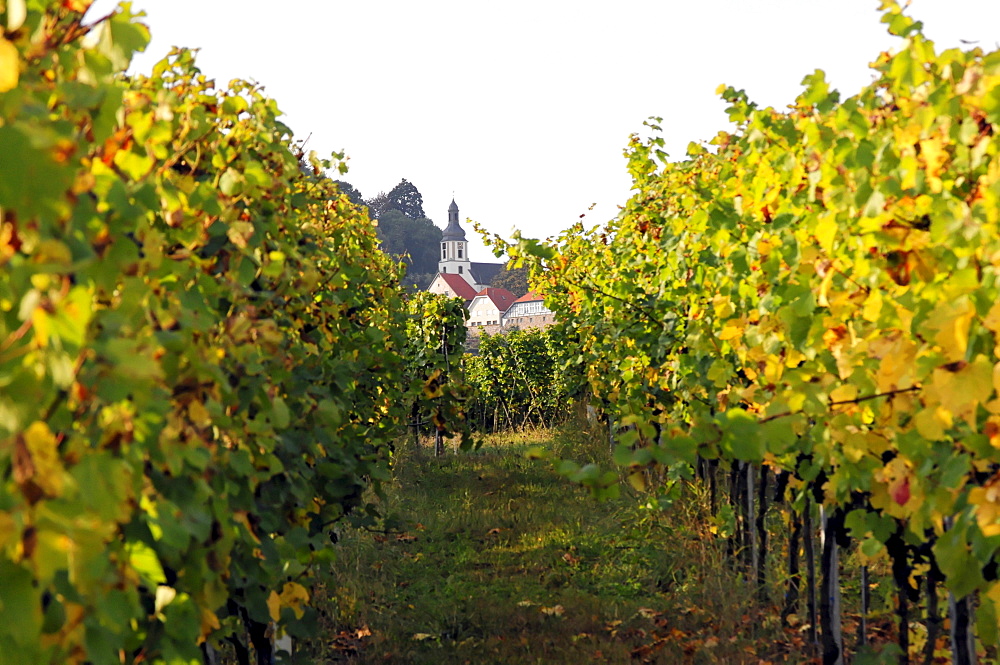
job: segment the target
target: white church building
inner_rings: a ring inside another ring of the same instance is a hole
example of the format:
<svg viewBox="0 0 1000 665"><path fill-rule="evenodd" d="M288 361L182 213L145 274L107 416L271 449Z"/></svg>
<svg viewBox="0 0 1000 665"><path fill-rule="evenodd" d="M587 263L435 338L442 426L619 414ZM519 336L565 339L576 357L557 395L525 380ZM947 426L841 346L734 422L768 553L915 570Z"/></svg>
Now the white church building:
<svg viewBox="0 0 1000 665"><path fill-rule="evenodd" d="M504 268L504 263L494 263L472 262L469 257L467 237L459 222L459 209L453 198L448 210L448 224L442 235L441 252L437 274L430 283L427 290L432 293L441 293L462 298L468 303L478 293L488 286L494 276ZM456 275L469 285L467 289L456 279Z"/></svg>

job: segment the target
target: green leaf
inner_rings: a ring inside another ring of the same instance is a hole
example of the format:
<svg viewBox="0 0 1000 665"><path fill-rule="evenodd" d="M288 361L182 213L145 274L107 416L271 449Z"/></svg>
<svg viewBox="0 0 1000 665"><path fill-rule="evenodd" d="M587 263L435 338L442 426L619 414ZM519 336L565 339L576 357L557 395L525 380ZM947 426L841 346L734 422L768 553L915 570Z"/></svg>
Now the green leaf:
<svg viewBox="0 0 1000 665"><path fill-rule="evenodd" d="M0 616L4 617L0 625L0 633L19 646L37 645L40 639L40 634L43 618L41 610L41 590L35 587L31 572L11 562L5 558L0 557Z"/></svg>
<svg viewBox="0 0 1000 665"><path fill-rule="evenodd" d="M970 548L966 541L968 527L960 521L951 529L942 534L934 545L933 550L937 563L946 576L947 588L958 598L963 598L984 585L985 581L981 573L980 566L972 556Z"/></svg>
<svg viewBox="0 0 1000 665"><path fill-rule="evenodd" d="M152 588L167 581L157 553L151 547L140 541L134 541L125 544L125 550L130 564L144 582Z"/></svg>
<svg viewBox="0 0 1000 665"><path fill-rule="evenodd" d="M742 409L729 409L716 420L723 432L722 447L731 451L734 459L754 463L762 462L767 443L761 438L762 429L758 422L756 417Z"/></svg>
<svg viewBox="0 0 1000 665"><path fill-rule="evenodd" d="M272 421L276 429L285 429L289 427L290 421L290 412L288 407L283 398L279 397L275 397L272 401Z"/></svg>

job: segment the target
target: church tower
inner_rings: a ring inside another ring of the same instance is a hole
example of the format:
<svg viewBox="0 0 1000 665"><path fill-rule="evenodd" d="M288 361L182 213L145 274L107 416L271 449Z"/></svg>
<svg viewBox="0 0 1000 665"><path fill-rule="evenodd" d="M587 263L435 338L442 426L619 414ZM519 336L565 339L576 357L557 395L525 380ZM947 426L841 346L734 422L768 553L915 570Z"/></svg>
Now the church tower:
<svg viewBox="0 0 1000 665"><path fill-rule="evenodd" d="M448 224L442 235L441 254L438 269L440 273L446 274L451 273L460 275L471 285L475 287L475 282L472 273L472 265L468 255L468 244L465 232L459 224L459 209L453 198L448 210Z"/></svg>

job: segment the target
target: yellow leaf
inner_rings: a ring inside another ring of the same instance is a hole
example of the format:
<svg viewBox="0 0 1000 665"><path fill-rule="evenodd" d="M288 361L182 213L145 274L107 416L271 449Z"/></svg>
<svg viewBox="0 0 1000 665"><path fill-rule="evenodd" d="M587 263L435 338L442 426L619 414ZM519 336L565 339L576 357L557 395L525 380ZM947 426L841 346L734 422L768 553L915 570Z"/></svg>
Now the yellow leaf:
<svg viewBox="0 0 1000 665"><path fill-rule="evenodd" d="M873 289L868 296L862 310L862 315L864 319L873 322L877 321L881 313L883 302L880 289Z"/></svg>
<svg viewBox="0 0 1000 665"><path fill-rule="evenodd" d="M198 427L206 427L212 424L211 416L208 411L202 403L198 400L194 400L188 404L187 410L192 423Z"/></svg>
<svg viewBox="0 0 1000 665"><path fill-rule="evenodd" d="M982 321L983 325L994 333L1000 333L1000 302L996 302L991 308Z"/></svg>
<svg viewBox="0 0 1000 665"><path fill-rule="evenodd" d="M909 336L894 332L888 337L875 340L869 344L869 351L872 357L880 359L876 376L878 392L883 392L910 387L914 382L915 361L918 348L916 344Z"/></svg>
<svg viewBox="0 0 1000 665"><path fill-rule="evenodd" d="M857 386L852 384L842 384L830 392L829 398L831 403L848 402L857 398L858 394Z"/></svg>
<svg viewBox="0 0 1000 665"><path fill-rule="evenodd" d="M942 184L940 178L940 173L942 168L948 159L948 154L939 137L935 137L919 141L920 149L920 158L924 163L930 188L934 192L940 192Z"/></svg>
<svg viewBox="0 0 1000 665"><path fill-rule="evenodd" d="M776 384L780 379L784 370L784 362L781 357L772 355L768 357L765 363L764 374L765 378L769 383Z"/></svg>
<svg viewBox="0 0 1000 665"><path fill-rule="evenodd" d="M61 460L59 456L57 440L45 422L37 421L29 426L24 434L25 445L30 453L35 472L33 481L44 490L47 495L55 497L61 494L64 483L64 472Z"/></svg>
<svg viewBox="0 0 1000 665"><path fill-rule="evenodd" d="M51 326L51 317L43 307L39 306L33 309L31 315L35 342L42 348L47 347Z"/></svg>
<svg viewBox="0 0 1000 665"><path fill-rule="evenodd" d="M732 325L734 324L727 324L718 335L720 340L725 341L739 337L743 334L743 330L742 326Z"/></svg>
<svg viewBox="0 0 1000 665"><path fill-rule="evenodd" d="M955 386L961 396L963 402L983 403L989 399L994 389L993 375L994 367L985 356L977 356L973 361L956 373Z"/></svg>
<svg viewBox="0 0 1000 665"><path fill-rule="evenodd" d="M266 602L271 619L276 622L280 620L280 613L281 603L278 593L272 590Z"/></svg>
<svg viewBox="0 0 1000 665"><path fill-rule="evenodd" d="M284 586L279 598L281 607L290 607L294 612L297 618L301 619L304 614L304 605L308 603L309 599L308 591L302 586L294 582L288 582ZM270 610L270 599L269 602L268 600Z"/></svg>
<svg viewBox="0 0 1000 665"><path fill-rule="evenodd" d="M842 448L844 456L851 464L856 464L864 457L866 450L864 437L859 433L848 435L847 439L844 443Z"/></svg>
<svg viewBox="0 0 1000 665"><path fill-rule="evenodd" d="M799 351L794 349L788 349L785 358L785 366L788 368L796 368L806 359L805 355Z"/></svg>
<svg viewBox="0 0 1000 665"><path fill-rule="evenodd" d="M988 537L1000 534L1000 495L996 483L988 483L983 487L977 487L970 490L968 498L969 503L974 506L977 522L984 536Z"/></svg>
<svg viewBox="0 0 1000 665"><path fill-rule="evenodd" d="M934 338L935 342L940 345L949 362L956 362L964 359L968 344L969 330L975 311L968 298L964 297L956 302L944 302L935 309L927 321L927 326L938 331Z"/></svg>
<svg viewBox="0 0 1000 665"><path fill-rule="evenodd" d="M829 306L828 294L835 271L831 269L827 271L822 280L819 290L818 304L824 307Z"/></svg>
<svg viewBox="0 0 1000 665"><path fill-rule="evenodd" d="M14 89L18 85L20 65L18 49L11 42L0 36L0 93Z"/></svg>
<svg viewBox="0 0 1000 665"><path fill-rule="evenodd" d="M206 608L201 608L201 635L199 638L199 643L204 641L206 637L215 631L219 630L221 626L218 616L213 612Z"/></svg>
<svg viewBox="0 0 1000 665"><path fill-rule="evenodd" d="M720 295L716 295L713 299L713 306L716 317L720 319L728 318L730 316L735 312L735 308L728 297Z"/></svg>
<svg viewBox="0 0 1000 665"><path fill-rule="evenodd" d="M825 252L830 253L832 250L834 240L840 228L834 214L827 214L820 217L814 229L814 233L818 243Z"/></svg>
<svg viewBox="0 0 1000 665"><path fill-rule="evenodd" d="M931 441L937 441L945 438L945 430L951 427L952 423L951 413L946 410L938 406L935 410L926 409L919 412L914 416L913 421L919 434L924 438Z"/></svg>
<svg viewBox="0 0 1000 665"><path fill-rule="evenodd" d="M994 391L994 365L983 356L978 356L972 363L961 362L943 366L934 370L931 384L925 387L924 394L929 404L938 403L954 418L968 418L971 426L976 426L973 419L978 405L986 403Z"/></svg>
<svg viewBox="0 0 1000 665"><path fill-rule="evenodd" d="M442 373L440 369L435 369L425 382L423 390L424 396L428 399L435 399L440 397L444 394L442 386L439 380Z"/></svg>
<svg viewBox="0 0 1000 665"><path fill-rule="evenodd" d="M907 125L897 125L893 127L893 132L895 136L897 143L907 146L912 146L919 138L922 132L922 128L919 122L914 121Z"/></svg>

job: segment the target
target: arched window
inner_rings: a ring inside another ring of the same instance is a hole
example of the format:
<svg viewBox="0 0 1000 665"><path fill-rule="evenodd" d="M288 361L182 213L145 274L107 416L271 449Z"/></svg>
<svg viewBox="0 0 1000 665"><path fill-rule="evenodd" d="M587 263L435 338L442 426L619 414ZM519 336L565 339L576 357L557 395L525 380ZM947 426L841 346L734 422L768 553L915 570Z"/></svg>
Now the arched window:
<svg viewBox="0 0 1000 665"><path fill-rule="evenodd" d="M462 260L463 256L463 244L458 242L457 247L457 258Z"/></svg>
<svg viewBox="0 0 1000 665"><path fill-rule="evenodd" d="M463 267L461 266L458 267L458 272L459 274L463 274Z"/></svg>
<svg viewBox="0 0 1000 665"><path fill-rule="evenodd" d="M447 259L447 245L446 243L442 243L442 259Z"/></svg>

